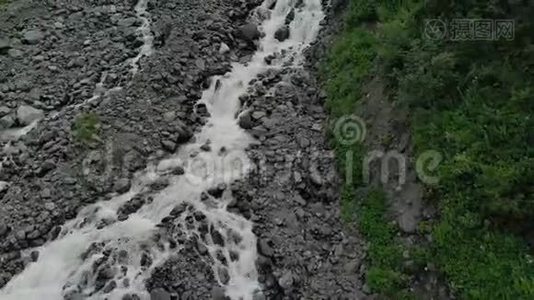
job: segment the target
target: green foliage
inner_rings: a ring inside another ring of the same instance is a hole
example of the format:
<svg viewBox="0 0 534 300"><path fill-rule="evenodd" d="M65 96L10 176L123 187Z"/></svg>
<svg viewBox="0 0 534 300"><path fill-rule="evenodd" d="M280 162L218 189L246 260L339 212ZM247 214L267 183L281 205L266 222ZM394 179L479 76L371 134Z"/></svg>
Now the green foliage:
<svg viewBox="0 0 534 300"><path fill-rule="evenodd" d="M72 133L76 141L85 145L90 145L100 140L99 139L98 135L100 128L100 121L97 115L93 113L83 113L77 117L72 127Z"/></svg>
<svg viewBox="0 0 534 300"><path fill-rule="evenodd" d="M407 276L401 273L402 255L403 247L395 242L395 238L396 228L386 219L387 209L386 198L384 194L377 190L371 190L365 198L359 201L360 205L358 211L358 224L360 229L366 240L370 242L370 247L368 253L371 267L368 272L367 277L367 281L372 291L387 295L393 296L397 294L406 286Z"/></svg>
<svg viewBox="0 0 534 300"><path fill-rule="evenodd" d="M376 7L377 7L379 1L375 0L363 0L359 1L351 1L349 7L349 11L347 15L347 23L350 28L357 27L360 23L365 22L369 22L376 21L378 16L377 15Z"/></svg>
<svg viewBox="0 0 534 300"><path fill-rule="evenodd" d="M534 116L534 46L531 34L534 30L534 8L521 2L418 0L406 1L352 0L347 19L347 27L332 50L324 71L329 110L334 119L353 112L361 96L362 87L370 76L379 76L386 79L393 99L409 107L412 112L413 137L417 151L438 150L445 157L438 170L440 184L427 196L438 203L441 218L434 223L425 223L422 228L433 236L434 241L429 249L420 249L417 264L424 265L426 261L435 263L448 279L452 288L461 299L534 299L534 271L533 260L521 236L523 230L534 227ZM402 248L395 243L395 228L387 223L385 199L376 190L365 197L357 196L357 179L355 186L344 185L342 196L342 216L347 221L357 221L362 232L370 243L368 283L372 290L396 299L405 287L407 278L400 267ZM429 40L424 37L424 20L438 17L449 20L455 18L516 19L516 38L512 41L480 41L458 42ZM362 145L348 146L337 144L333 142L341 167L346 168L346 153L351 150L355 159L361 158ZM354 166L354 174L362 174ZM373 20L372 30L366 29Z"/></svg>
<svg viewBox="0 0 534 300"><path fill-rule="evenodd" d="M348 223L356 222L370 244L369 255L370 270L367 276L369 285L372 291L393 296L398 296L406 286L407 278L401 271L402 248L395 243L396 228L388 222L384 216L386 209L385 197L380 191L372 191L367 195L357 195L357 190L362 181L361 162L364 156L364 149L362 144L346 145L338 141L333 135L332 144L338 160L339 169L346 173L349 169L353 177L351 182L345 182L342 188L341 199L341 212L343 220ZM352 114L355 110L362 95L361 87L372 72L375 58L378 39L371 33L361 28L349 26L347 31L342 34L333 47L322 72L328 97L327 104L333 125L337 119ZM353 1L348 21L370 21L374 15L374 1ZM371 6L373 13L369 13Z"/></svg>

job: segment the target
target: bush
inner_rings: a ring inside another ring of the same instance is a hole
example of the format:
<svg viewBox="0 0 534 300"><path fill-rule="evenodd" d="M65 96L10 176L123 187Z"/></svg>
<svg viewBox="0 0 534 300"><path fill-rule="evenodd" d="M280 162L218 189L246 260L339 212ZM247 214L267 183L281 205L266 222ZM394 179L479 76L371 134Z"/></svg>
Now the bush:
<svg viewBox="0 0 534 300"><path fill-rule="evenodd" d="M93 113L85 113L78 116L75 121L72 128L73 135L76 141L86 145L90 145L100 140L99 139L98 135L100 128L100 121L97 115Z"/></svg>

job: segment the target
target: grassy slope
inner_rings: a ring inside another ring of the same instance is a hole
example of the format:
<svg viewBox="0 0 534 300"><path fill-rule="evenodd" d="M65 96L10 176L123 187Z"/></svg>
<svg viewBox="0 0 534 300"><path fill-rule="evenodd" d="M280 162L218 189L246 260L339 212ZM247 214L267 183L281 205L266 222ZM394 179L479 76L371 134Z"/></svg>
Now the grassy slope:
<svg viewBox="0 0 534 300"><path fill-rule="evenodd" d="M325 71L328 105L333 119L353 112L361 95L361 86L372 73L389 79L389 87L395 99L408 106L414 111L412 125L416 148L421 151L432 149L440 151L445 158L439 169L441 181L438 188L426 196L428 201L436 201L440 207L441 219L430 226L435 243L425 252L446 276L457 295L465 299L532 299L534 295L534 267L526 245L517 233L532 225L534 202L532 183L534 176L534 150L532 145L534 126L534 76L530 67L534 65L534 47L527 35L532 32L531 21L516 12L528 15L528 9L501 7L470 1L460 4L450 5L435 1L434 5L423 5L422 1L410 1L401 6L375 1L353 0L347 19L347 27L332 50ZM356 215L361 230L371 243L368 282L374 291L396 298L406 285L406 275L402 273L399 255L402 250L394 241L394 229L389 225L384 216L386 209L384 200L377 191L360 202L355 195L356 186L345 185L342 202L344 218L350 222ZM506 18L516 18L516 39L511 42L461 42L433 41L424 38L422 25L425 18L445 17ZM371 34L359 25L368 20L380 22L378 29ZM347 146L339 145L333 140L342 169ZM355 145L353 151L362 153L361 145ZM361 174L358 169L353 174Z"/></svg>

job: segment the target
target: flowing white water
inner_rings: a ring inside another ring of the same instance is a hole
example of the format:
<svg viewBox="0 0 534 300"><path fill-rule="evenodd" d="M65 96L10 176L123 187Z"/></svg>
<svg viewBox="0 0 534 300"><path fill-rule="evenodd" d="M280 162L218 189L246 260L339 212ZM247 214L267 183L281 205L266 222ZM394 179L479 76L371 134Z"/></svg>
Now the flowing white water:
<svg viewBox="0 0 534 300"><path fill-rule="evenodd" d="M135 11L137 16L142 22L142 23L138 30L142 35L144 43L141 47L139 52L137 56L132 59L130 63L131 65L131 73L136 74L139 68L138 63L140 59L144 56L151 55L152 51L153 41L153 36L151 32L150 20L149 19L149 14L147 11L147 6L148 0L139 0L135 7Z"/></svg>
<svg viewBox="0 0 534 300"><path fill-rule="evenodd" d="M239 109L239 96L246 93L249 81L264 71L300 61L302 52L315 38L323 16L321 0L304 0L304 6L296 10L295 19L290 26L290 38L282 43L273 38L275 31L283 25L286 16L297 1L293 0L278 0L269 18L260 25L265 35L260 42L259 49L248 64L234 64L232 72L213 78L210 88L204 92L201 101L206 104L211 114L208 122L196 136L193 142L184 146L176 155L155 165L136 175L130 191L106 201L100 201L83 209L76 218L65 224L59 238L36 249L40 252L38 261L27 266L24 271L9 282L0 292L0 300L56 300L71 292L77 293L88 299L121 299L125 293L136 293L143 299L150 298L145 289L145 281L156 267L181 248L171 249L168 244L154 242L154 235L161 220L169 215L175 206L185 202L204 214L208 222L223 236L225 247L217 246L208 234L201 242L206 246L213 259L212 267L216 278L232 299L251 299L260 289L255 266L256 254L256 238L252 232L252 223L241 216L228 212L226 208L232 197L227 190L220 199L201 200L201 193L221 183L228 184L244 177L250 168L250 163L244 151L253 140L247 133L238 126L235 116ZM92 269L95 262L105 258L104 249L116 253L125 249L129 255L118 265L112 265L113 272L117 287L106 295L95 289L96 276ZM117 221L117 210L123 204L139 193L150 192L149 185L160 177L166 177L171 182L168 187L151 195L154 199L124 221ZM264 61L264 56L283 52L287 53L268 67ZM181 226L187 237L200 236L197 227ZM182 176L170 175L169 168L183 165L187 172ZM230 280L224 285L217 272L218 268L227 268ZM142 266L140 262L142 255L148 252L154 263L149 267ZM94 243L104 245L102 249L92 252L83 259L83 254ZM223 266L215 256L221 249L229 265ZM210 143L212 151L208 152L199 151L200 146ZM230 250L238 254L238 259L230 259ZM266 1L260 9L267 10L271 1ZM174 222L185 222L183 216ZM238 235L240 239L231 238Z"/></svg>

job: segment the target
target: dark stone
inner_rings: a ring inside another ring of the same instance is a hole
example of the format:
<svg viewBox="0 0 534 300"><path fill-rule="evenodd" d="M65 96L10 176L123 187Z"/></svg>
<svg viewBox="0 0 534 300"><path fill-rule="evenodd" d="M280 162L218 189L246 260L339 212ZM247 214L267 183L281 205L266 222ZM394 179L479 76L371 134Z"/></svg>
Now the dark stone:
<svg viewBox="0 0 534 300"><path fill-rule="evenodd" d="M249 23L244 25L239 28L240 37L249 42L251 42L260 38L261 34L258 29L256 25Z"/></svg>
<svg viewBox="0 0 534 300"><path fill-rule="evenodd" d="M164 150L168 151L169 152L173 153L175 152L177 147L176 143L169 140L163 140L161 143Z"/></svg>
<svg viewBox="0 0 534 300"><path fill-rule="evenodd" d="M288 39L290 35L290 31L289 26L288 27L287 25L280 28L275 32L274 36L277 40L281 42L286 40Z"/></svg>

